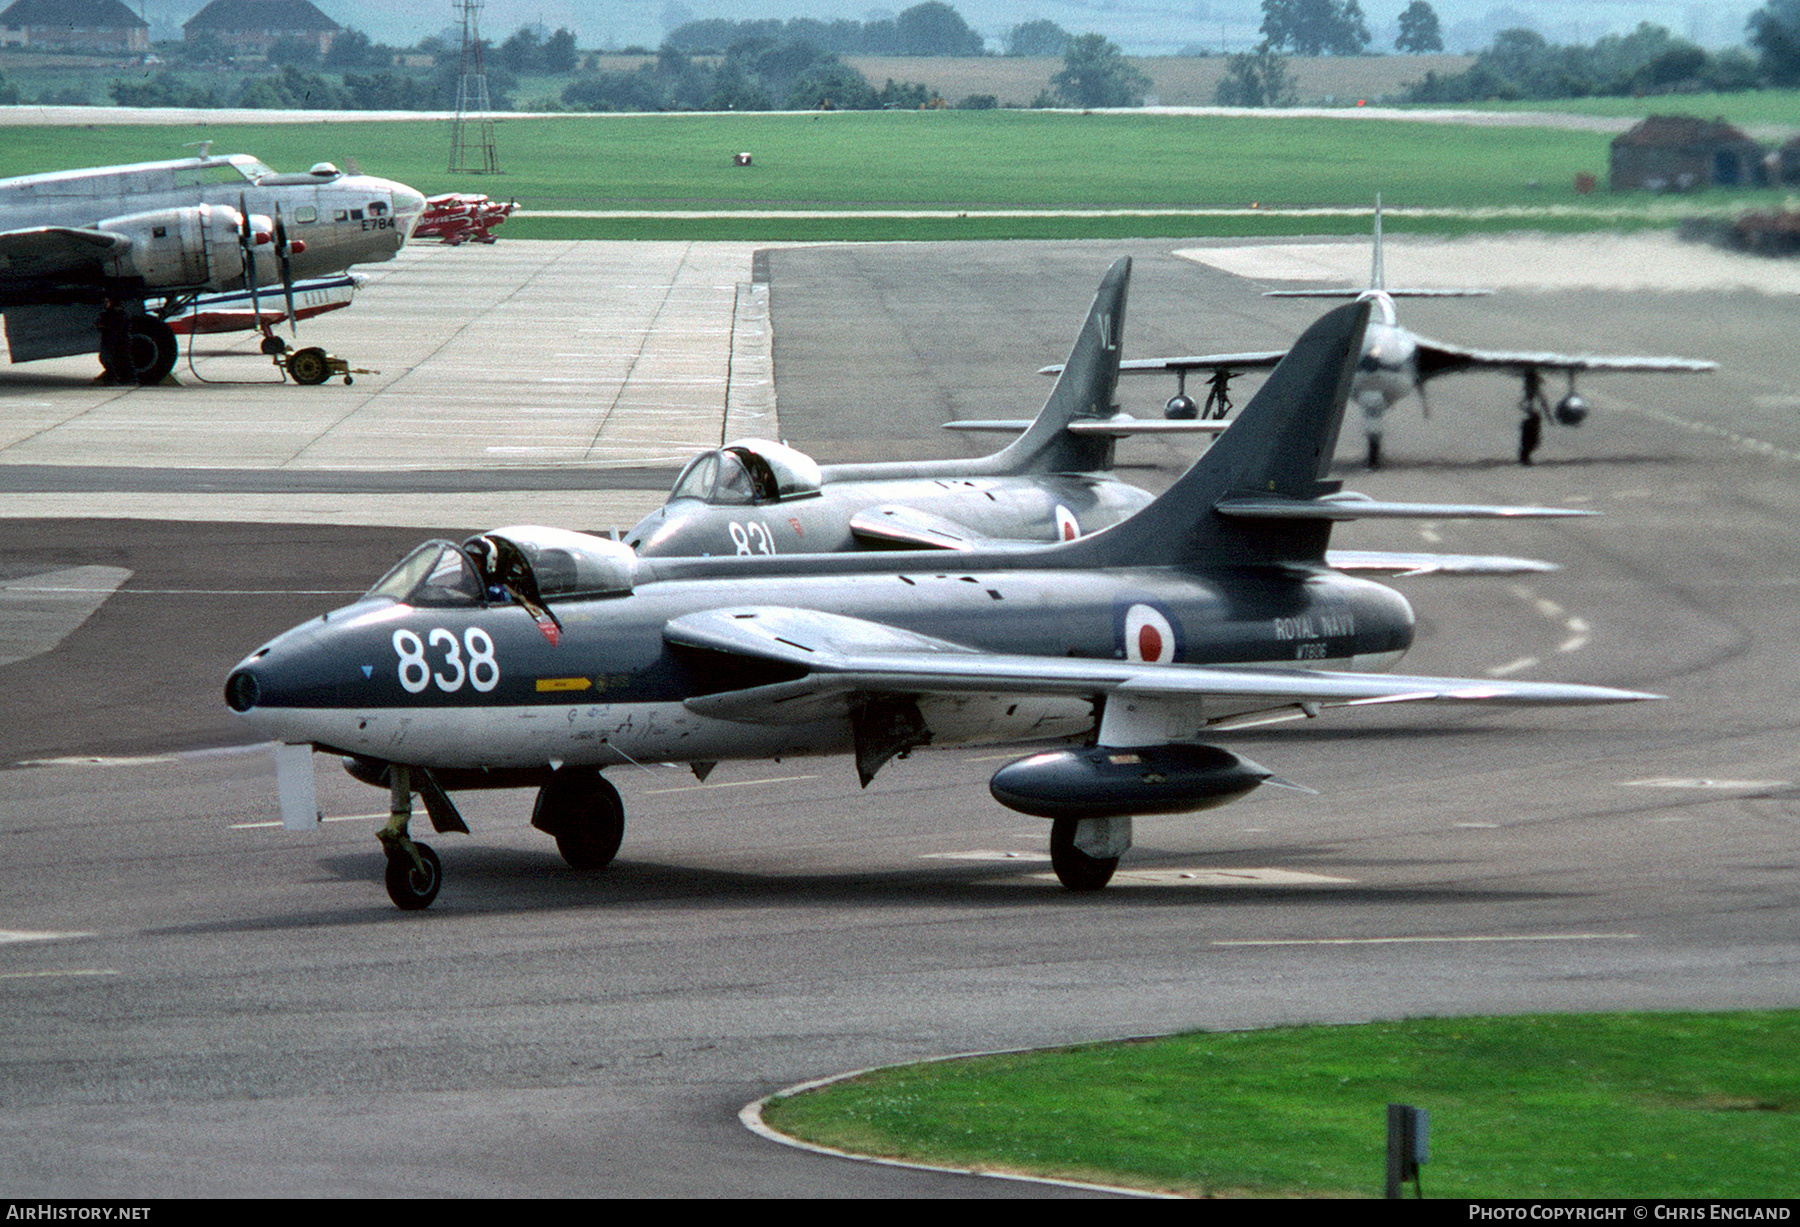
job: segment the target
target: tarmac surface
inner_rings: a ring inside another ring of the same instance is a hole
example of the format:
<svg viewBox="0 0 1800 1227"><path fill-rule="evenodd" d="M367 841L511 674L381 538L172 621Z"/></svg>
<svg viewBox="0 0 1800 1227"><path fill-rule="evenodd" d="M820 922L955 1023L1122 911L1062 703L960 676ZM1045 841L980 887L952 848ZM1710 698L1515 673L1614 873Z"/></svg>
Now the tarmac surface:
<svg viewBox="0 0 1800 1227"><path fill-rule="evenodd" d="M1270 789L1198 817L1144 820L1115 884L1096 897L1067 896L1049 877L1045 825L992 804L984 786L1005 750L927 752L888 766L866 792L842 760L724 764L704 782L665 766L615 773L629 816L621 859L603 874L574 874L528 824L529 793L470 794L471 838L437 838L447 885L428 913L395 912L380 886L382 795L318 760L322 833L279 830L270 758L228 720L219 692L227 668L270 635L361 592L419 539L515 522L622 528L655 503L682 457L727 435L776 434L826 460L980 451L943 420L1033 414L1109 262L1135 257L1126 356L1278 347L1322 305L1265 298L1280 245L1145 241L795 248L502 242L491 248L414 248L374 273L355 306L302 332L372 373L311 389L280 385L249 341L205 342L179 388L97 388L90 359L0 368L0 1026L0 1184L12 1197L327 1196L1053 1196L1080 1192L854 1164L774 1147L737 1124L742 1104L807 1077L928 1055L1206 1028L1485 1012L1783 1007L1800 997L1794 646L1800 578L1800 369L1792 360L1794 292L1721 273L1625 291L1567 273L1577 253L1519 248L1561 288L1400 304L1411 327L1467 345L1714 357L1717 375L1586 379L1594 414L1581 431L1551 428L1534 467L1514 465L1516 386L1502 378L1447 379L1390 418L1386 470L1362 472L1360 431L1347 422L1339 462L1350 487L1380 498L1566 504L1605 512L1591 521L1353 525L1334 544L1529 555L1561 564L1552 575L1399 579L1421 622L1409 672L1584 681L1667 693L1664 703L1559 712L1347 711L1218 739L1319 794ZM1193 445L1139 440L1121 452L1126 475L1159 487L1191 459ZM1121 385L1126 409L1152 414L1172 389L1152 378ZM1380 1105L1371 1105L1371 1182L1378 1188ZM1366 268L1366 245L1348 243L1343 276ZM1463 280L1441 253L1430 282Z"/></svg>

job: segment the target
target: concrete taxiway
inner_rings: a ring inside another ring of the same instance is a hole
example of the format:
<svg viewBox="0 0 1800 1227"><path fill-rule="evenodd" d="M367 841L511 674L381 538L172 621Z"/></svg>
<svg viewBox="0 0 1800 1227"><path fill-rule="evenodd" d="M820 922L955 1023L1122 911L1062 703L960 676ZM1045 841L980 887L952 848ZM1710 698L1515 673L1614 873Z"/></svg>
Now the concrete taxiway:
<svg viewBox="0 0 1800 1227"><path fill-rule="evenodd" d="M617 772L629 819L621 860L601 875L573 874L528 824L528 794L471 796L472 838L439 838L448 882L430 912L404 916L386 902L374 832L386 799L319 760L323 832L295 837L277 828L268 755L243 743L217 696L226 668L268 635L361 591L418 538L522 520L605 528L631 521L687 451L772 421L726 418L741 377L751 414L772 412L737 353L772 352L780 435L826 459L965 451L983 444L937 429L947 417L1029 415L1111 259L1135 256L1126 356L1282 345L1320 306L1266 298L1243 244L1129 242L750 249L500 242L495 248L413 249L306 337L380 373L309 389L249 383L273 374L246 344L201 360L183 389L96 389L85 361L0 369L0 660L0 893L1 1179L12 1196L455 1195L1045 1196L1055 1190L859 1166L775 1148L737 1125L738 1108L777 1087L838 1070L953 1051L1075 1041L1178 1029L1490 1011L1791 1007L1799 994L1793 645L1800 578L1800 374L1790 360L1794 295L1714 280L1627 292L1590 285L1402 305L1407 324L1442 339L1494 347L1689 354L1721 361L1716 376L1589 379L1590 425L1549 432L1537 466L1512 465L1514 386L1484 377L1434 387L1431 419L1396 409L1384 472L1342 466L1351 487L1382 498L1568 504L1607 513L1578 523L1358 525L1339 544L1528 555L1561 564L1551 575L1400 580L1421 619L1415 671L1577 680L1663 692L1664 703L1559 713L1363 711L1234 733L1220 740L1319 793L1266 790L1211 814L1145 822L1115 885L1096 897L1067 896L1049 879L1044 826L990 803L984 787L1005 750L923 753L889 766L866 792L840 760L724 765L703 783L672 767ZM1128 474L1155 486L1192 455L1182 444L1138 441L1122 454ZM1152 379L1122 387L1128 409L1151 413L1170 389ZM772 340L753 340L765 292Z"/></svg>

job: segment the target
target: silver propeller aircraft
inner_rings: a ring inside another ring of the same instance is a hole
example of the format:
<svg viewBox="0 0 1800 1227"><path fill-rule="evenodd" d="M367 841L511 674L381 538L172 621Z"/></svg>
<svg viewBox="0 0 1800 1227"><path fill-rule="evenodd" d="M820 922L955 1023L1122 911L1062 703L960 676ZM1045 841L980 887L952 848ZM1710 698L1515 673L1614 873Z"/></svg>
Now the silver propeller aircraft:
<svg viewBox="0 0 1800 1227"><path fill-rule="evenodd" d="M204 152L192 158L31 175L0 180L0 304L13 363L96 351L110 380L127 383L158 383L172 370L179 353L170 321L203 294L242 289L285 299L287 319L296 316L294 283L342 272L353 265L389 259L404 245L425 206L423 194L391 180L340 171L326 162L300 174L278 174L250 155L217 156ZM265 331L264 351L279 355L286 344ZM253 301L251 318L262 317Z"/></svg>
<svg viewBox="0 0 1800 1227"><path fill-rule="evenodd" d="M596 870L612 862L623 836L623 807L603 768L641 762L690 763L701 776L720 760L849 753L865 786L888 760L924 746L1065 741L1002 766L989 785L1001 805L1049 819L1053 868L1072 891L1102 888L1130 843L1134 815L1194 812L1233 800L1272 777L1263 767L1203 741L1207 730L1236 719L1396 702L1590 704L1653 697L1624 690L1569 684L1384 675L1413 641L1413 610L1398 592L1325 565L1331 524L1344 519L1457 513L1349 496L1327 478L1370 307L1360 302L1335 309L1304 333L1237 420L1169 491L1127 521L1072 542L955 555L899 553L640 559L621 541L527 525L419 547L357 602L294 628L243 659L225 679L225 701L256 733L275 740L285 824L315 827L312 750L344 755L353 776L389 788L392 814L382 833L390 897L405 910L428 907L442 884L439 857L408 833L416 791L439 831L468 829L448 794L471 787L537 787L533 820L573 867Z"/></svg>
<svg viewBox="0 0 1800 1227"><path fill-rule="evenodd" d="M1521 378L1519 463L1531 464L1546 420L1570 427L1582 425L1590 406L1575 390L1576 375L1585 372L1701 373L1716 370L1716 362L1681 357L1607 355L1477 349L1431 340L1400 325L1393 299L1401 297L1455 297L1484 295L1488 291L1464 289L1386 289L1383 269L1381 207L1377 199L1374 224L1374 250L1369 290L1283 290L1267 292L1266 297L1354 298L1371 303L1376 314L1370 322L1351 398L1363 413L1369 468L1381 466L1384 419L1388 408L1415 393L1428 417L1425 383L1446 374L1482 370L1503 372ZM1165 408L1169 419L1222 417L1229 406L1227 392L1230 379L1244 370L1274 367L1286 350L1130 360L1120 364L1124 373L1174 373L1183 384ZM1196 371L1210 372L1210 391L1203 407L1185 395L1185 376ZM1567 393L1552 406L1544 387L1546 373L1560 373L1567 381Z"/></svg>

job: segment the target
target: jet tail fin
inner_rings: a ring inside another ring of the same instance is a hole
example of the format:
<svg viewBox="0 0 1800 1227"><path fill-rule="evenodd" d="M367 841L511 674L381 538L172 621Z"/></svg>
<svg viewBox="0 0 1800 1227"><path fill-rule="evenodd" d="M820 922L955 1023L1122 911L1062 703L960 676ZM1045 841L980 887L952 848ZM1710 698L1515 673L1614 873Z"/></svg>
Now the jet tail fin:
<svg viewBox="0 0 1800 1227"><path fill-rule="evenodd" d="M1330 530L1329 518L1280 516L1220 505L1254 498L1260 503L1310 503L1338 492L1342 483L1327 479L1352 382L1359 360L1371 304L1359 301L1333 309L1304 332L1249 403L1186 474L1146 508L1120 524L1061 548L1076 565L1108 566L1175 565L1200 562L1222 565L1288 562L1322 564Z"/></svg>
<svg viewBox="0 0 1800 1227"><path fill-rule="evenodd" d="M1072 434L1067 428L1076 419L1113 417L1126 303L1132 262L1129 256L1116 260L1103 279L1062 372L1035 421L1016 441L978 463L976 471L983 475L1041 472L1083 472L1107 470L1113 465L1114 438L1108 436Z"/></svg>

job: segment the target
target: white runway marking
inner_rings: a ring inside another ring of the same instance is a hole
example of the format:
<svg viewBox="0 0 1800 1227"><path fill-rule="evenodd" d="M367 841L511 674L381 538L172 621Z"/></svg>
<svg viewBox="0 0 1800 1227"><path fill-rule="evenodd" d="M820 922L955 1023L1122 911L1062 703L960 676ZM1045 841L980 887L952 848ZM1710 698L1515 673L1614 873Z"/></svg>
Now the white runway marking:
<svg viewBox="0 0 1800 1227"><path fill-rule="evenodd" d="M1455 943L1574 942L1628 940L1636 939L1638 934L1574 933L1533 935L1407 936L1364 938L1275 939L1220 939L1209 943L1214 946L1332 946Z"/></svg>
<svg viewBox="0 0 1800 1227"><path fill-rule="evenodd" d="M39 941L48 941L90 937L94 936L92 932L74 931L50 931L0 930L0 944L9 944Z"/></svg>

